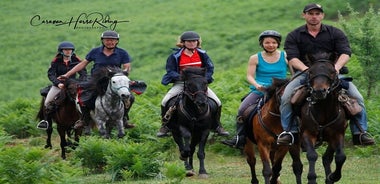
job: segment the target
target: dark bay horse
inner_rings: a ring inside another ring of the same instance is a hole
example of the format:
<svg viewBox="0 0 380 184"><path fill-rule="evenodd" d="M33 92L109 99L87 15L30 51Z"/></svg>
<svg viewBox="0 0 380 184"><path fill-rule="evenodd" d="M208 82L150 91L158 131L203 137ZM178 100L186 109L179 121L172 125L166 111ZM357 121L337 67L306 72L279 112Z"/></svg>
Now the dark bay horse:
<svg viewBox="0 0 380 184"><path fill-rule="evenodd" d="M315 184L316 182L315 164L319 154L315 151L315 146L324 141L327 142L327 147L322 157L322 160L326 177L324 182L330 184L340 180L341 176L342 167L346 159L346 156L344 152L344 137L347 126L346 114L338 99L340 88L340 81L334 66L335 58L333 54L327 53L316 53L318 54L309 55L308 58L311 64L308 70L308 75L307 84L310 94L302 108L300 116L301 120L301 130L303 143L307 153L307 159L309 163L308 179L308 183ZM331 164L335 158L335 171L332 173Z"/></svg>
<svg viewBox="0 0 380 184"><path fill-rule="evenodd" d="M258 180L256 176L255 166L256 162L255 151L255 144L257 144L257 148L259 152L263 165L262 173L266 184L270 183L275 184L279 183L278 178L279 178L283 160L288 150L294 162L292 164L294 175L295 173L297 184L301 183L301 178L303 165L300 159L300 142L298 141L291 146L278 146L276 143L278 136L283 130L281 125L279 105L282 93L288 81L287 79L279 79L273 78L273 82L271 86L267 88L263 100L265 101L264 105L260 106L260 101L258 107L257 112L249 123L248 128L246 144L245 143L244 151L247 157L247 163L249 164L251 172L251 184L259 184Z"/></svg>
<svg viewBox="0 0 380 184"><path fill-rule="evenodd" d="M56 108L50 119L47 119L49 125L47 131L47 136L45 148L52 148L51 139L52 132L53 130L52 126L54 121L57 125L57 130L59 134L60 138L61 155L62 159L66 159L66 146L73 146L74 149L79 142L79 138L82 133L82 130L74 130L73 127L76 121L80 120L80 113L76 110L75 99L75 91L69 90L70 87L66 85L68 83L65 83L66 89L61 90L61 91L56 98L55 102ZM44 104L45 98L43 95L41 102L39 111L37 115L37 119L42 120L45 118L46 108ZM74 131L74 139L75 143L72 143L70 139L73 131ZM69 85L77 85L73 83Z"/></svg>
<svg viewBox="0 0 380 184"><path fill-rule="evenodd" d="M193 155L198 144L198 149L197 156L199 160L199 177L204 179L208 177L204 162L205 156L205 147L211 129L212 121L215 121L216 108L217 104L207 97L208 83L205 76L206 72L204 68L189 67L181 71L181 76L184 81L184 91L176 98L168 102L168 107L172 107L175 106L175 110L168 126L172 129L172 135L179 148L180 154L180 159L184 161L185 167L187 171L186 175L191 176L195 175L193 168Z"/></svg>

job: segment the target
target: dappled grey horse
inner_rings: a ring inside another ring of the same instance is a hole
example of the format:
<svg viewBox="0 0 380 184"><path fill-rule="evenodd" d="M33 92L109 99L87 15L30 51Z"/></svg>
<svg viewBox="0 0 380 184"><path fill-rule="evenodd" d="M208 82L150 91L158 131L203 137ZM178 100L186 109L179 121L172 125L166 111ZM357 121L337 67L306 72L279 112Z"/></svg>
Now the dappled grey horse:
<svg viewBox="0 0 380 184"><path fill-rule="evenodd" d="M98 94L95 103L95 107L93 117L97 125L100 135L106 138L110 138L112 129L116 125L118 132L117 137L121 138L125 136L123 121L124 113L124 105L123 101L131 95L129 87L130 80L121 70L119 71L109 70L107 75L101 80L103 82L98 82L99 86L104 88L103 92ZM107 78L109 80L103 80Z"/></svg>

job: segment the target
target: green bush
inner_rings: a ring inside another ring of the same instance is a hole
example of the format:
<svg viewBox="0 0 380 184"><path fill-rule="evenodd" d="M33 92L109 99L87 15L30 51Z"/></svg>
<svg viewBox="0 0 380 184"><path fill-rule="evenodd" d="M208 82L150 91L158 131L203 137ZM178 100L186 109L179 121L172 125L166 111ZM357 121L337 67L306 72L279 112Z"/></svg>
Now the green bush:
<svg viewBox="0 0 380 184"><path fill-rule="evenodd" d="M27 99L23 99L19 98L15 100L4 104L0 108L0 124L8 134L13 135L18 138L26 138L32 135L39 135L40 131L36 127L36 123L35 119L36 115L36 109L39 107L37 102L33 100Z"/></svg>
<svg viewBox="0 0 380 184"><path fill-rule="evenodd" d="M0 153L0 183L9 183L26 184L43 183L47 184L60 183L72 183L76 181L75 174L78 170L67 165L67 163L57 161L53 158L48 155L46 150L42 150L38 148L27 148L22 145L16 145L18 146L7 147L2 149Z"/></svg>
<svg viewBox="0 0 380 184"><path fill-rule="evenodd" d="M159 153L156 146L151 142L139 143L129 143L129 144L117 141L113 141L110 152L111 153L107 158L107 170L112 174L112 180L129 179L143 179L155 177L160 171L159 168L160 168Z"/></svg>
<svg viewBox="0 0 380 184"><path fill-rule="evenodd" d="M105 140L98 137L93 137L89 136L89 137L82 138L79 145L75 150L75 158L79 159L83 168L88 168L91 174L92 173L100 173L104 172L104 168L106 165L106 156L109 152L109 140Z"/></svg>
<svg viewBox="0 0 380 184"><path fill-rule="evenodd" d="M4 146L9 143L11 142L12 138L12 136L8 135L6 131L5 131L3 127L0 127L0 150L5 148Z"/></svg>
<svg viewBox="0 0 380 184"><path fill-rule="evenodd" d="M131 179L139 179L155 177L160 171L160 156L159 151L160 147L155 143L146 141L144 144L140 143L127 142L121 139L117 140L109 140L96 137L87 137L82 139L79 146L75 151L75 157L80 160L82 167L89 169L91 173L102 173L107 170L112 176L112 181Z"/></svg>

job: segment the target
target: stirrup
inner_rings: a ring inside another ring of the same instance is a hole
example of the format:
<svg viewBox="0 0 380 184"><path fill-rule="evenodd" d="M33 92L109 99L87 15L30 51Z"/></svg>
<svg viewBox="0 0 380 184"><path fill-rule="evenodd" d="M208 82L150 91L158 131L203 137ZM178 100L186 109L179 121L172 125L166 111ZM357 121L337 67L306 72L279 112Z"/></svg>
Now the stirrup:
<svg viewBox="0 0 380 184"><path fill-rule="evenodd" d="M49 128L49 124L48 121L44 120L42 120L37 124L37 128L43 130L47 130ZM44 127L39 126L43 123L46 123L46 128Z"/></svg>
<svg viewBox="0 0 380 184"><path fill-rule="evenodd" d="M281 145L278 143L278 139L281 137L285 136L286 135L290 135L291 137L291 141L288 145L290 146L294 144L294 137L292 133L290 132L284 131L278 135L277 139L276 143L277 141L277 145Z"/></svg>

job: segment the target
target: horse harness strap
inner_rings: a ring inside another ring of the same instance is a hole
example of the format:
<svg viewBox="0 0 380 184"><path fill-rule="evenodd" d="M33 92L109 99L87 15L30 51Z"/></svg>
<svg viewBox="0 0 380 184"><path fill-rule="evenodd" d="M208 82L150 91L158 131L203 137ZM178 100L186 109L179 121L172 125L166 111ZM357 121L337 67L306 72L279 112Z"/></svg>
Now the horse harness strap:
<svg viewBox="0 0 380 184"><path fill-rule="evenodd" d="M312 104L311 105L311 101L308 106L308 113L309 113L312 120L317 126L318 124L318 136L319 134L318 139L321 140L322 140L323 136L322 134L324 129L325 128L335 123L341 116L342 111L340 106L337 108L339 108L337 116L331 121L327 124L322 126L320 124L315 118L313 114L310 109Z"/></svg>
<svg viewBox="0 0 380 184"><path fill-rule="evenodd" d="M262 116L261 109L262 105L261 107L261 102L262 102L264 98L261 98L257 106L257 110L259 122L262 127L263 128L265 129L267 133L268 133L273 137L276 139L277 139L278 135L276 134L267 127L263 121ZM272 115L277 116L279 115L272 112L269 112ZM265 99L264 102L265 104Z"/></svg>
<svg viewBox="0 0 380 184"><path fill-rule="evenodd" d="M186 117L188 119L194 122L197 121L201 120L207 117L207 116L210 112L210 108L208 105L207 110L202 116L198 117L192 116L185 108L183 104L184 103L179 103L179 107L181 111Z"/></svg>

